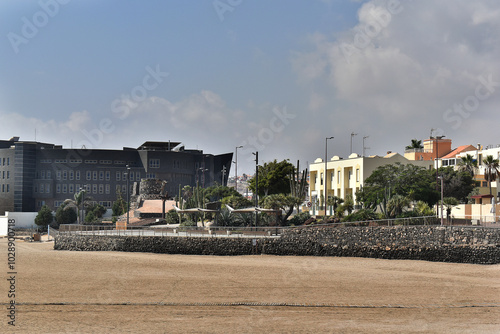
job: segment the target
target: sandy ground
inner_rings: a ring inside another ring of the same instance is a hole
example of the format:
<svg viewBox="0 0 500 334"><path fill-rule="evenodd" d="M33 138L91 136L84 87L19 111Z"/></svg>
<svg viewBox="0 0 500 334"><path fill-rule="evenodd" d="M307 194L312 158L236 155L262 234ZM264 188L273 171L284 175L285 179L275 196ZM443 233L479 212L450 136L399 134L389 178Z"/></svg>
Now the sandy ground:
<svg viewBox="0 0 500 334"><path fill-rule="evenodd" d="M16 296L17 308L15 328L7 324L7 308L9 284L6 279L1 279L0 290L1 313L0 333L280 333L500 333L500 265L492 266L352 258L333 258L254 256L225 257L172 255L141 253L54 251L52 242L34 243L16 241ZM8 277L6 239L0 239L0 245L4 276Z"/></svg>

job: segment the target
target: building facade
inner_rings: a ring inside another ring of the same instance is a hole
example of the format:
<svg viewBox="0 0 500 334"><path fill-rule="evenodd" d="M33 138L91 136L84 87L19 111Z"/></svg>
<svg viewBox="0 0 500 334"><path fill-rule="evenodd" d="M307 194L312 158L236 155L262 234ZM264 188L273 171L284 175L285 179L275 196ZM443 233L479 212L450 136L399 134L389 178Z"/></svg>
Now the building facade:
<svg viewBox="0 0 500 334"><path fill-rule="evenodd" d="M82 189L96 202L109 209L118 197L126 198L127 190L127 178L130 192L134 183L146 179L161 179L167 181L167 190L171 197L178 193L179 186L196 185L207 187L217 183L226 185L232 161L232 153L218 155L206 154L201 150L187 150L178 142L146 142L137 148L123 148L123 150L99 149L67 149L59 145L30 141L20 141L18 137L14 137L9 140L0 141L0 215L6 211L19 212L29 212L38 211L43 205L47 205L52 209L57 209L64 200L73 198L74 194ZM222 176L224 168L226 177Z"/></svg>
<svg viewBox="0 0 500 334"><path fill-rule="evenodd" d="M350 194L357 205L355 193L361 189L365 181L372 173L377 168L384 165L397 163L406 164L412 164L430 169L432 166L432 161L428 160L419 160L415 161L409 160L397 153L388 152L387 156L376 156L362 157L355 153L351 154L348 159L343 159L338 156L334 156L327 162L320 158L316 159L309 167L310 172L309 185L309 195L313 207L312 211L321 215L321 211L317 211L318 204L324 196L326 186L327 199L335 196L343 198Z"/></svg>

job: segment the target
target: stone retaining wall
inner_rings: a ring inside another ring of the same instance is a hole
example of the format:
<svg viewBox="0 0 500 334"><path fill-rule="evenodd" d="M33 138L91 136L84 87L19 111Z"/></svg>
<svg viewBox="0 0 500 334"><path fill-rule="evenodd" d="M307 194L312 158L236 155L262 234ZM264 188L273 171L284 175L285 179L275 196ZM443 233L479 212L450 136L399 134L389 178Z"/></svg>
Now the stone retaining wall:
<svg viewBox="0 0 500 334"><path fill-rule="evenodd" d="M491 264L500 263L500 229L456 227L400 226L396 227L338 227L298 228L287 230L278 238L255 238L195 237L166 237L156 236L152 237L128 236L92 236L60 235L56 237L54 249L93 251L119 251L209 255L240 255L261 254L278 255L343 256L394 259L406 259L464 263Z"/></svg>

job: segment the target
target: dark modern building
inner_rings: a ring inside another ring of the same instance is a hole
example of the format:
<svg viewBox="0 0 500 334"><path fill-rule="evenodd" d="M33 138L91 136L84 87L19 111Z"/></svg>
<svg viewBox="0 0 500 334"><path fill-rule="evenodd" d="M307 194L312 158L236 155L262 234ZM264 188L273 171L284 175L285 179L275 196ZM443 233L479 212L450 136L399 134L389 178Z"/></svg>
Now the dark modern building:
<svg viewBox="0 0 500 334"><path fill-rule="evenodd" d="M38 211L44 204L55 210L64 200L71 198L82 188L87 190L87 194L103 206L110 208L119 195L125 198L127 191L127 177L129 177L129 192L135 183L143 179L159 179L167 181L167 191L171 197L177 195L179 186L196 186L197 182L201 186L207 187L217 183L226 185L232 161L232 153L218 155L206 154L201 150L188 150L179 142L146 142L137 148L123 148L123 150L99 149L70 149L57 145L32 141L20 141L18 136L7 140L0 140L0 215L6 211L17 212L29 212Z"/></svg>

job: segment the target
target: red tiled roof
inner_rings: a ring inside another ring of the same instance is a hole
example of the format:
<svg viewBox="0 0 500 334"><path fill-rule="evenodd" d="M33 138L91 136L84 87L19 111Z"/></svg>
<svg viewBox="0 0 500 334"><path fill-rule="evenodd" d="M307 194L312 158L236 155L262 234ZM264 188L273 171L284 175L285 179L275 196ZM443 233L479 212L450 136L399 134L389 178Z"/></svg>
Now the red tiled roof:
<svg viewBox="0 0 500 334"><path fill-rule="evenodd" d="M468 151L476 150L476 147L475 147L471 145L463 145L453 150L449 153L441 157L441 159L448 159L456 157L457 154Z"/></svg>

